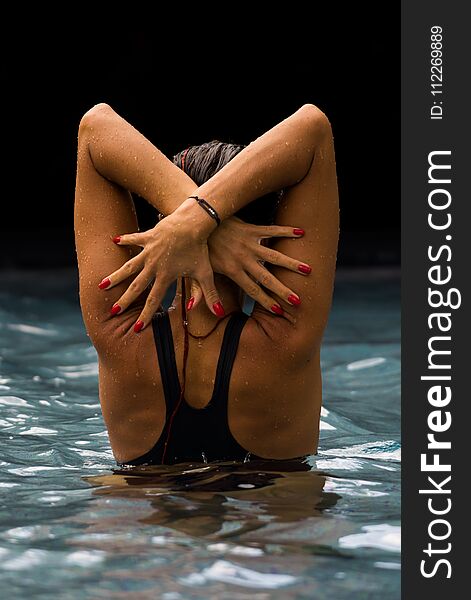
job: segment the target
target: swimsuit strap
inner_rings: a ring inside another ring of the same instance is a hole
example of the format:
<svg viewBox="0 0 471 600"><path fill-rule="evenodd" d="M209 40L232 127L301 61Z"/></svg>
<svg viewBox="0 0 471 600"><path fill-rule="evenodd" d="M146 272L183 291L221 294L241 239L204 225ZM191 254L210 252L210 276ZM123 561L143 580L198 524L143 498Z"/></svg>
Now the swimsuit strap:
<svg viewBox="0 0 471 600"><path fill-rule="evenodd" d="M157 350L168 415L174 409L180 397L181 388L179 381L171 326L168 312L155 313L152 323L155 342ZM227 412L227 398L231 374L238 347L240 336L246 322L249 317L246 313L239 312L230 315L224 334L218 361L214 386L212 395L209 405L218 412Z"/></svg>
<svg viewBox="0 0 471 600"><path fill-rule="evenodd" d="M167 414L171 414L171 412L178 402L180 395L180 386L175 356L175 352L170 321L168 311L155 313L152 322L155 343L158 355L158 359L164 392L167 410Z"/></svg>
<svg viewBox="0 0 471 600"><path fill-rule="evenodd" d="M234 362L236 356L240 338L243 328L249 316L243 312L233 314L230 318L225 330L218 362L213 393L211 400L211 405L216 413L223 413L227 415L227 405L230 380Z"/></svg>

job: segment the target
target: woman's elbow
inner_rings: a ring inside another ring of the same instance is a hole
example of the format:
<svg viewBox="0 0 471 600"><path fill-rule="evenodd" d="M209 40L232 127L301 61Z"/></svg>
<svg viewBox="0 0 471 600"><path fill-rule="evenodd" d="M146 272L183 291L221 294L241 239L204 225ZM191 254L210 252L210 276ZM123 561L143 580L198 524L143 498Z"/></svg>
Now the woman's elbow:
<svg viewBox="0 0 471 600"><path fill-rule="evenodd" d="M79 136L99 128L102 124L105 121L116 114L112 108L106 103L99 103L90 108L82 117L79 126Z"/></svg>
<svg viewBox="0 0 471 600"><path fill-rule="evenodd" d="M320 131L327 132L331 132L331 124L326 114L320 108L313 104L307 103L300 107L298 111L302 116L305 120L307 125L315 129L317 133Z"/></svg>

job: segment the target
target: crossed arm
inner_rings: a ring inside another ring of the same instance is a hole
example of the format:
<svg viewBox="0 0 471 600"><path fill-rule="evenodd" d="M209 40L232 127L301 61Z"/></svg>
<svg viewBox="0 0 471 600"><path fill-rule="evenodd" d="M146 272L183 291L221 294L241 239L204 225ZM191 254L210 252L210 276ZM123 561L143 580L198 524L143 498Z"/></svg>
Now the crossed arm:
<svg viewBox="0 0 471 600"><path fill-rule="evenodd" d="M276 303L257 285L255 293L254 278L282 298L297 297L292 290L285 286L259 263L262 259L300 274L299 262L260 244L262 237L296 237L293 230L296 225L263 227L245 224L231 215L259 196L296 184L306 175L313 160L316 136L322 135L322 112L311 105L305 106L253 142L203 185L198 188L187 175L172 163L140 134L106 105L101 106L82 120L81 131L87 137L90 156L97 171L103 176L144 197L167 217L147 232L121 235L119 244L140 245L144 250L106 278L109 287L121 282L134 273L140 272L118 303L124 311L155 277L155 281L140 319L146 326L168 287L179 276L191 277L199 283L209 309L216 314L214 306L219 300L213 277L213 270L227 275L269 311L276 313L271 307ZM216 230L216 223L189 196L195 193L209 201L219 213L223 224ZM310 270L305 264L305 276Z"/></svg>
<svg viewBox="0 0 471 600"><path fill-rule="evenodd" d="M299 296L268 271L262 262L274 264L306 276L310 271L310 267L293 258L261 244L262 239L274 237L301 238L304 234L303 229L287 226L260 226L247 223L236 217L227 217L210 235L207 240L210 264L212 271L229 277L245 292L265 308L273 312L272 307L278 305L259 284L295 305L300 304ZM157 226L147 232L120 235L115 238L119 245L140 245L144 250L126 263L119 269L105 278L105 282L111 281L107 288L124 280L137 269L141 269L141 273L137 276L135 285L129 288L117 302L122 310L128 307L142 291L142 287L152 278L155 271L162 273L157 261L151 267L152 243L158 240L159 234ZM149 322L156 306L160 303L160 295L153 300L151 295L139 319L145 323ZM197 306L204 296L202 287L197 279L192 279L191 293L193 300L188 310ZM214 302L208 307L214 312L213 305L218 302L215 296L209 296ZM299 270L300 263L304 267L304 271ZM181 236L186 235L182 229Z"/></svg>

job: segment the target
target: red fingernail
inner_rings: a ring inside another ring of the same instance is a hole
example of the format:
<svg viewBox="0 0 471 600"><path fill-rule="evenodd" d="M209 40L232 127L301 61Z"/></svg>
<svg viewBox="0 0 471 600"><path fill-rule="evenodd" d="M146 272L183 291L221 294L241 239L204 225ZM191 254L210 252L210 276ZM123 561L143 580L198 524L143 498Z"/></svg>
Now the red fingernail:
<svg viewBox="0 0 471 600"><path fill-rule="evenodd" d="M217 302L213 304L213 308L215 312L218 316L223 316L225 315L225 311L220 301Z"/></svg>
<svg viewBox="0 0 471 600"><path fill-rule="evenodd" d="M294 228L293 230L293 234L295 235L299 235L301 236L305 234L305 231L303 229L299 228Z"/></svg>
<svg viewBox="0 0 471 600"><path fill-rule="evenodd" d="M114 315L118 314L121 310L121 308L119 304L114 304L111 310L111 314Z"/></svg>
<svg viewBox="0 0 471 600"><path fill-rule="evenodd" d="M119 244L120 242L121 236L115 236L112 241L116 244Z"/></svg>
<svg viewBox="0 0 471 600"><path fill-rule="evenodd" d="M188 300L186 308L189 312L193 306L195 299L196 298L192 297Z"/></svg>
<svg viewBox="0 0 471 600"><path fill-rule="evenodd" d="M99 283L99 287L100 289L104 289L108 287L111 283L111 281L109 278L105 278Z"/></svg>
<svg viewBox="0 0 471 600"><path fill-rule="evenodd" d="M301 304L301 300L296 296L294 294L290 294L288 297L288 302L292 304L293 305L298 306Z"/></svg>
<svg viewBox="0 0 471 600"><path fill-rule="evenodd" d="M284 313L283 309L279 306L275 304L275 305L272 306L271 309L273 312L279 315L283 315Z"/></svg>
<svg viewBox="0 0 471 600"><path fill-rule="evenodd" d="M144 322L141 320L139 320L135 323L134 328L134 332L138 333L138 331L139 333L144 326Z"/></svg>
<svg viewBox="0 0 471 600"><path fill-rule="evenodd" d="M298 267L298 270L303 273L307 274L311 273L311 267L307 265L300 264Z"/></svg>

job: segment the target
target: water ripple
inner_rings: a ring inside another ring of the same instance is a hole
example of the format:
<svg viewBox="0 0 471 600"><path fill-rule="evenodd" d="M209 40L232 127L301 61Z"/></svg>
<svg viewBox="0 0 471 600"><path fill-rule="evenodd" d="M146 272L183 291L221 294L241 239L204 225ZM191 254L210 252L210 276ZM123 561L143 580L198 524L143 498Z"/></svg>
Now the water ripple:
<svg viewBox="0 0 471 600"><path fill-rule="evenodd" d="M227 561L219 560L209 567L205 568L199 573L193 573L179 580L190 586L197 585L203 585L210 581L219 581L253 589L275 589L287 586L296 582L299 578L284 574L264 573L258 572L252 569L245 568L233 563Z"/></svg>

